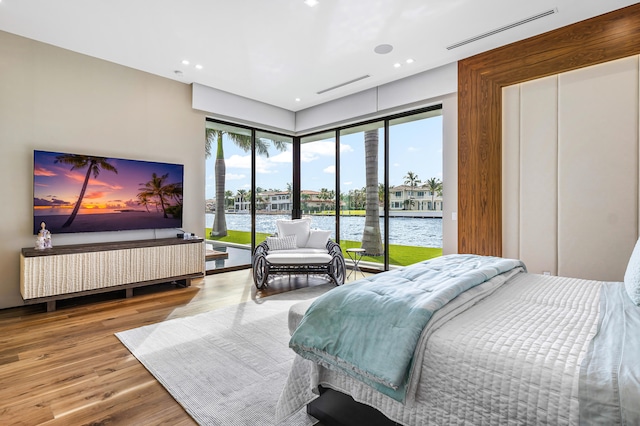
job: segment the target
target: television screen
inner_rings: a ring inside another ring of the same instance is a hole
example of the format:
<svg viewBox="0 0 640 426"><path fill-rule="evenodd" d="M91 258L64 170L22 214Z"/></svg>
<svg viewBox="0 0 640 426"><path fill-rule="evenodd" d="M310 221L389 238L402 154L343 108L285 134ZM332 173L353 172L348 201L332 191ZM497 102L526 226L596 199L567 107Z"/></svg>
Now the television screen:
<svg viewBox="0 0 640 426"><path fill-rule="evenodd" d="M35 150L34 155L34 201L33 205L34 235L40 230L42 221L51 234L170 228L182 228L183 165L43 151Z"/></svg>

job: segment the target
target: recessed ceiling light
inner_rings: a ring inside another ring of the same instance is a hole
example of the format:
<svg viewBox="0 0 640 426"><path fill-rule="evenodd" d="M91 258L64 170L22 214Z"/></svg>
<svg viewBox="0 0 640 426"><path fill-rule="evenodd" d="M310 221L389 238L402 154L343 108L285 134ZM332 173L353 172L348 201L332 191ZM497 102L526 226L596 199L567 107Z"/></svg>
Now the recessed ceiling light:
<svg viewBox="0 0 640 426"><path fill-rule="evenodd" d="M318 0L305 0L304 3L310 7L314 7L315 6L319 3Z"/></svg>
<svg viewBox="0 0 640 426"><path fill-rule="evenodd" d="M199 70L200 70L204 67L202 65L198 64L194 66L196 67L195 68Z"/></svg>
<svg viewBox="0 0 640 426"><path fill-rule="evenodd" d="M184 65L189 65L190 62L187 60L182 60L181 64L182 63Z"/></svg>
<svg viewBox="0 0 640 426"><path fill-rule="evenodd" d="M410 58L406 60L406 63L409 64L413 63L415 61L411 58Z"/></svg>
<svg viewBox="0 0 640 426"><path fill-rule="evenodd" d="M395 62L394 67L397 68L401 67L401 64L400 63L396 63Z"/></svg>
<svg viewBox="0 0 640 426"><path fill-rule="evenodd" d="M389 44L380 44L374 48L374 52L380 54L386 54L392 51L393 50L393 46Z"/></svg>
<svg viewBox="0 0 640 426"><path fill-rule="evenodd" d="M300 102L302 100L299 98L295 98L296 103L297 102Z"/></svg>

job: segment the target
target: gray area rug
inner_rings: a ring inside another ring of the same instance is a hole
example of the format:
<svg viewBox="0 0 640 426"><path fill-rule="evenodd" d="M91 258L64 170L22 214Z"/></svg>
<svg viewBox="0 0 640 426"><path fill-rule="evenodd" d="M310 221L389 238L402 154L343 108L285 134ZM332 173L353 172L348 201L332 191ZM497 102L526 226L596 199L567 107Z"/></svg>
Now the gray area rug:
<svg viewBox="0 0 640 426"><path fill-rule="evenodd" d="M288 348L289 337L287 321L288 308L299 301L316 297L334 287L332 283L288 292L261 299L219 309L190 317L171 320L118 333L115 334L132 353L155 377L200 425L252 425L265 426L275 424L275 407L288 375L295 353ZM297 426L314 424L314 420L302 410L283 424Z"/></svg>

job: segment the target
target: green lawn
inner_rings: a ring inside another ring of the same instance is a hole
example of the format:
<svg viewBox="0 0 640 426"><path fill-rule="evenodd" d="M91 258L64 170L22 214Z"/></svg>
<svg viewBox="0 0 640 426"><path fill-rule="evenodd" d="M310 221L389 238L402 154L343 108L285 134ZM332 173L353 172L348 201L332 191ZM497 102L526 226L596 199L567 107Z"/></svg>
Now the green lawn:
<svg viewBox="0 0 640 426"><path fill-rule="evenodd" d="M413 246L395 245L391 244L389 247L390 259L390 264L404 266L432 258L442 256L442 248L432 248ZM242 231L229 230L227 236L223 237L210 237L211 228L206 228L205 233L207 239L224 242L251 245L251 236L250 232ZM361 242L345 240L341 240L340 245L343 251L345 258L348 259L346 252L346 248L361 248ZM362 261L381 263L384 261L383 256L363 256ZM257 243L264 241L269 234L259 232L256 236Z"/></svg>

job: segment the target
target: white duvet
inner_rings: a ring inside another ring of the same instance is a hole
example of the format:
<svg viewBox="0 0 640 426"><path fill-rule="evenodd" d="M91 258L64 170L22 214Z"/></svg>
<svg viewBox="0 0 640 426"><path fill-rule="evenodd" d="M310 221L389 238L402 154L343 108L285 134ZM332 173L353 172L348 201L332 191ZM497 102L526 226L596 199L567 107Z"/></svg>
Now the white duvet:
<svg viewBox="0 0 640 426"><path fill-rule="evenodd" d="M400 403L347 376L318 366L296 355L289 378L278 403L276 417L280 420L301 409L317 396L314 392L318 384L349 394L356 400L374 407L391 419L405 425L444 424L578 424L578 388L580 363L597 328L601 282L516 272L501 275L484 284L464 293L435 314L424 333L416 353L416 369L406 404Z"/></svg>

